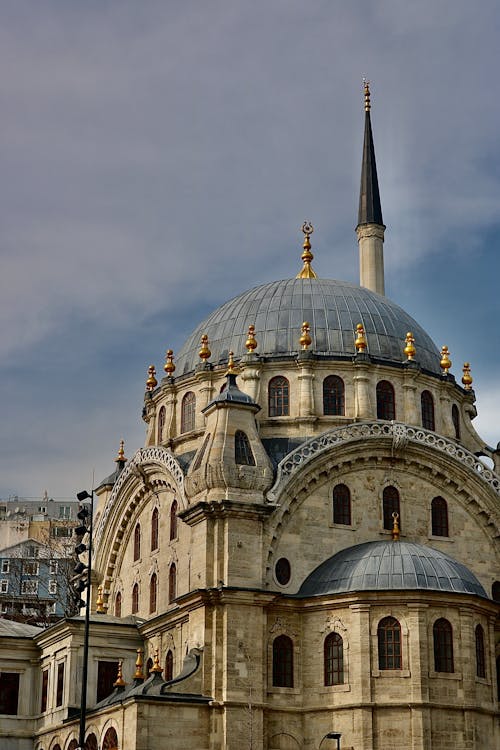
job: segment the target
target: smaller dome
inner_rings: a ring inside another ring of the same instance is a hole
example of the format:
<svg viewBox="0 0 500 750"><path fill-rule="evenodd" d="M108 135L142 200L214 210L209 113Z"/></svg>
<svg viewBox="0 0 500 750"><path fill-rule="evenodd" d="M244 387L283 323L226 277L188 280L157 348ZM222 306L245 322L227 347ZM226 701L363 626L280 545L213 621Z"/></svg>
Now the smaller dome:
<svg viewBox="0 0 500 750"><path fill-rule="evenodd" d="M342 550L318 566L304 581L297 596L304 597L359 591L365 591L418 589L474 594L484 598L488 597L483 587L474 574L464 565L445 554L433 548L410 542L390 540L364 543Z"/></svg>

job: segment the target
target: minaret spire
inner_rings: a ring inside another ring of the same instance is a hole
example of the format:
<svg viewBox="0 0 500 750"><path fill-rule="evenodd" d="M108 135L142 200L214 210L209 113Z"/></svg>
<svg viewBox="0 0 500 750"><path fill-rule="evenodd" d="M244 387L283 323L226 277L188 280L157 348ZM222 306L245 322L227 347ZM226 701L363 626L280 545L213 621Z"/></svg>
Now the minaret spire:
<svg viewBox="0 0 500 750"><path fill-rule="evenodd" d="M357 232L360 256L360 285L383 295L385 292L383 250L384 233L385 227L383 222L372 132L370 111L371 107L369 82L364 80L365 124L361 179Z"/></svg>

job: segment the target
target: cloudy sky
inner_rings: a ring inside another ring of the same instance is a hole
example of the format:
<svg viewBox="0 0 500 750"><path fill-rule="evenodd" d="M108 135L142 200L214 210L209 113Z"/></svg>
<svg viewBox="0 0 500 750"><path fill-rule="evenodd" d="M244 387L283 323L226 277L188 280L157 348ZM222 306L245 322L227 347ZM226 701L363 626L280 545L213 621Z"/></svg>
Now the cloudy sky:
<svg viewBox="0 0 500 750"><path fill-rule="evenodd" d="M161 0L3 0L0 6L0 352L1 406L0 495L68 497L110 473L121 437L129 457L143 443L144 427L140 417L147 366L153 362L161 373L166 348L178 349L196 323L217 305L254 284L294 276L300 267L301 225L306 218L314 223L315 270L322 276L358 281L356 225L363 125L362 76L371 79L373 125L386 234L386 293L426 327L438 346L449 345L457 379L464 361L470 359L479 413L475 426L490 445L500 440L500 148L500 100L498 96L500 11L498 0L422 0L417 3L358 0Z"/></svg>

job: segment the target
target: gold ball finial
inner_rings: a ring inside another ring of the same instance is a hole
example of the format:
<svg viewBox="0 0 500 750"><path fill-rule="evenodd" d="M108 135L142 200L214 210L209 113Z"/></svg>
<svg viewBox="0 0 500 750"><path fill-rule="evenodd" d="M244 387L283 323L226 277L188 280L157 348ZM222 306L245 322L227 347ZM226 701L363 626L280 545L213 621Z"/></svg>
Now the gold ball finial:
<svg viewBox="0 0 500 750"><path fill-rule="evenodd" d="M370 95L370 82L365 78L363 78L364 94L364 98L365 112L369 112L371 108Z"/></svg>
<svg viewBox="0 0 500 750"><path fill-rule="evenodd" d="M258 345L257 341L254 336L255 330L255 325L249 325L248 332L248 336L245 345L246 348L249 353L253 353L255 349L256 349Z"/></svg>
<svg viewBox="0 0 500 750"><path fill-rule="evenodd" d="M440 366L443 371L443 374L447 376L448 372L452 365L452 361L450 360L448 347L444 345L441 349L441 355Z"/></svg>
<svg viewBox="0 0 500 750"><path fill-rule="evenodd" d="M393 522L393 526L391 534L393 542L394 541L399 541L400 537L399 519L399 515L396 511L392 513Z"/></svg>
<svg viewBox="0 0 500 750"><path fill-rule="evenodd" d="M96 600L96 613L103 614L107 613L104 604L103 592L103 588L104 587L100 586L98 588L98 592Z"/></svg>
<svg viewBox="0 0 500 750"><path fill-rule="evenodd" d="M356 330L355 347L357 353L362 353L366 352L367 347L367 343L365 335L364 327L361 323L357 323Z"/></svg>
<svg viewBox="0 0 500 750"><path fill-rule="evenodd" d="M124 687L126 684L123 678L122 669L122 660L118 661L117 677L116 681L113 683L113 687Z"/></svg>
<svg viewBox="0 0 500 750"><path fill-rule="evenodd" d="M465 362L463 366L463 372L462 383L464 386L464 390L468 391L472 390L472 386L473 380L470 370L471 370L469 362Z"/></svg>
<svg viewBox="0 0 500 750"><path fill-rule="evenodd" d="M312 340L310 333L310 324L305 321L302 325L301 330L301 334L299 342L303 350L307 350L311 344Z"/></svg>
<svg viewBox="0 0 500 750"><path fill-rule="evenodd" d="M227 369L225 373L225 375L236 375L240 372L238 368L235 364L233 357L234 355L233 351L230 351L229 354L228 364Z"/></svg>
<svg viewBox="0 0 500 750"><path fill-rule="evenodd" d="M311 263L314 257L311 251L310 237L314 230L312 223L308 221L305 221L302 226L302 232L304 233L305 237L303 245L303 252L301 256L304 265L301 271L297 274L296 278L317 278L316 274L312 268Z"/></svg>
<svg viewBox="0 0 500 750"><path fill-rule="evenodd" d="M151 391L155 389L158 384L158 382L155 376L156 372L154 365L150 365L148 369L148 377L146 381L146 391Z"/></svg>
<svg viewBox="0 0 500 750"><path fill-rule="evenodd" d="M416 349L414 345L415 343L415 339L412 333L408 332L406 335L406 345L404 349L404 353L407 357L407 361L413 361L416 353Z"/></svg>
<svg viewBox="0 0 500 750"><path fill-rule="evenodd" d="M167 376L172 376L176 368L173 360L174 358L174 354L172 349L168 349L166 352L166 360L164 366L164 370L167 374Z"/></svg>
<svg viewBox="0 0 500 750"><path fill-rule="evenodd" d="M203 364L207 362L211 355L211 351L208 345L209 340L207 334L203 334L201 338L201 347L199 351L199 356L201 360L202 358Z"/></svg>
<svg viewBox="0 0 500 750"><path fill-rule="evenodd" d="M133 677L135 679L144 680L143 663L144 665L143 656L143 649L138 647L137 652L137 658L135 663L136 669Z"/></svg>
<svg viewBox="0 0 500 750"><path fill-rule="evenodd" d="M120 445L117 456L115 459L115 462L120 463L124 463L128 460L125 456L124 449L124 439L120 440Z"/></svg>
<svg viewBox="0 0 500 750"><path fill-rule="evenodd" d="M162 672L163 671L159 661L159 650L157 647L154 652L153 662L153 666L151 669L151 673L156 673L161 674Z"/></svg>

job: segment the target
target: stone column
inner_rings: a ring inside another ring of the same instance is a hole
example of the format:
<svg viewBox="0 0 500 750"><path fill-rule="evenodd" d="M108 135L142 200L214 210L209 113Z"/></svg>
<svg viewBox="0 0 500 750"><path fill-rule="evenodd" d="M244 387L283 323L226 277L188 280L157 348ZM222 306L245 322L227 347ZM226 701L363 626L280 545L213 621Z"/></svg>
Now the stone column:
<svg viewBox="0 0 500 750"><path fill-rule="evenodd" d="M409 361L404 364L405 369L403 381L404 405L404 419L405 423L413 425L421 425L421 415L417 398L417 379L420 372L420 368L416 362Z"/></svg>
<svg viewBox="0 0 500 750"><path fill-rule="evenodd" d="M352 688L352 701L356 704L368 704L372 702L371 663L370 605L351 605L352 619L351 633L349 640L349 681ZM355 711L353 731L356 738L355 746L359 746L366 750L373 750L373 717L371 708L363 708Z"/></svg>
<svg viewBox="0 0 500 750"><path fill-rule="evenodd" d="M408 650L408 667L411 673L411 750L424 750L426 743L431 731L431 723L430 710L427 705L429 701L429 657L427 627L428 611L428 605L408 603L408 625L409 633Z"/></svg>
<svg viewBox="0 0 500 750"><path fill-rule="evenodd" d="M241 363L242 370L241 379L243 383L243 389L257 404L260 396L260 373L262 365L257 355L253 353L249 353L242 358Z"/></svg>
<svg viewBox="0 0 500 750"><path fill-rule="evenodd" d="M354 366L354 415L356 419L375 419L376 415L371 395L370 362L370 358L368 354L364 353L359 353L353 358Z"/></svg>
<svg viewBox="0 0 500 750"><path fill-rule="evenodd" d="M315 411L313 387L314 374L313 371L313 353L307 350L302 350L297 357L297 364L300 371L298 376L299 386L299 417L308 417L315 416Z"/></svg>

